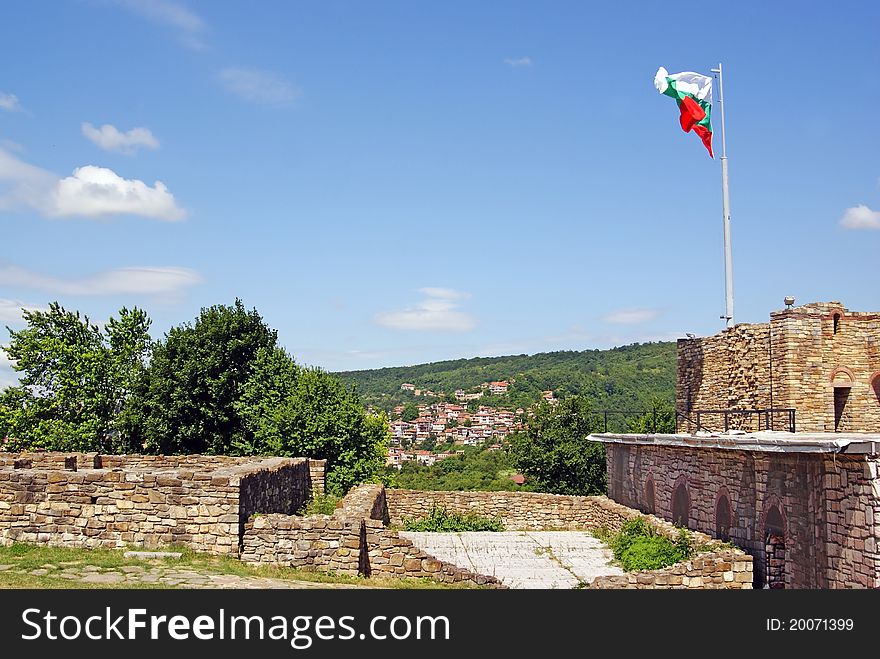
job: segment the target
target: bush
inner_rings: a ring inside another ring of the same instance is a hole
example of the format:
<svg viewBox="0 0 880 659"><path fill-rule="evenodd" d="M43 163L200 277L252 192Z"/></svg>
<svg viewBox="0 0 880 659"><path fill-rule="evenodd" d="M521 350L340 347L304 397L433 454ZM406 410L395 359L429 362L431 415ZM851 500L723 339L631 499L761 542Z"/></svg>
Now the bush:
<svg viewBox="0 0 880 659"><path fill-rule="evenodd" d="M642 518L625 521L619 533L612 538L609 543L616 559L625 571L652 570L664 568L687 559L692 555L693 549L690 536L686 529L680 529L678 537L675 542L659 534Z"/></svg>
<svg viewBox="0 0 880 659"><path fill-rule="evenodd" d="M296 513L304 516L315 515L331 515L335 512L337 504L341 500L339 496L330 493L328 494L313 494L312 498Z"/></svg>
<svg viewBox="0 0 880 659"><path fill-rule="evenodd" d="M505 530L500 518L482 517L475 513L450 513L444 507L434 506L427 517L416 519L407 517L403 521L405 531L442 532L487 531L501 532Z"/></svg>

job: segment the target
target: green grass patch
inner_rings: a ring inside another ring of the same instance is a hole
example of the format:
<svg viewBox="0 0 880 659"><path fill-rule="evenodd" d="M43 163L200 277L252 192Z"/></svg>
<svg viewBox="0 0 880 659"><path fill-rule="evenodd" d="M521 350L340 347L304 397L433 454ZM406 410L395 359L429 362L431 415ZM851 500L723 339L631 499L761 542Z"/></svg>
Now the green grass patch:
<svg viewBox="0 0 880 659"><path fill-rule="evenodd" d="M447 511L445 507L439 506L434 506L426 517L420 518L403 518L404 531L441 532L490 531L498 532L505 531L500 518L483 517L475 513L459 513Z"/></svg>
<svg viewBox="0 0 880 659"><path fill-rule="evenodd" d="M183 553L181 559L127 559L123 556L125 549L93 549L61 548L19 543L0 547L0 566L12 566L0 571L0 589L153 589L188 588L185 584L174 586L163 583L122 582L101 584L87 583L58 576L67 569L79 570L87 566L95 566L103 572L118 571L127 566L139 566L147 570L159 566L179 571L195 572L202 576L221 575L234 575L244 577L257 577L337 585L345 585L389 589L418 589L465 588L469 586L457 584L444 584L428 579L366 578L285 567L244 563L232 556L217 556L195 552L188 548L166 547L161 548Z"/></svg>
<svg viewBox="0 0 880 659"><path fill-rule="evenodd" d="M313 494L312 498L296 513L299 515L305 516L314 515L331 515L335 512L337 505L342 497L332 494Z"/></svg>
<svg viewBox="0 0 880 659"><path fill-rule="evenodd" d="M623 523L620 532L610 537L606 534L604 539L613 551L615 558L625 571L652 570L664 568L687 559L695 553L690 534L683 528L679 530L678 538L674 541L659 534L641 517Z"/></svg>

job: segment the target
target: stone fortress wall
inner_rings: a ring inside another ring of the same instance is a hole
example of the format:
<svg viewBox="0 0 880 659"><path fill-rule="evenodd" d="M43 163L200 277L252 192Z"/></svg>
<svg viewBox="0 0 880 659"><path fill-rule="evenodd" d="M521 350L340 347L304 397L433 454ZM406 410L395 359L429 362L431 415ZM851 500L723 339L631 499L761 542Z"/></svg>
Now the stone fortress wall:
<svg viewBox="0 0 880 659"><path fill-rule="evenodd" d="M485 516L499 517L507 530L576 530L618 532L626 520L642 517L660 534L674 540L678 537L679 529L669 522L653 515L647 515L603 496L575 496L525 492L425 491L390 489L386 494L390 522L399 525L404 519L424 517L435 505L457 513L475 513ZM640 589L739 589L752 588L753 578L752 557L740 550L714 540L707 534L697 532L692 534L697 551L693 558L662 570L633 572L618 576L600 576L589 583L590 588L606 589L617 588Z"/></svg>
<svg viewBox="0 0 880 659"><path fill-rule="evenodd" d="M48 453L0 454L0 543L34 542L73 547L123 547L131 544L152 547L182 544L199 551L221 554L238 554L242 528L255 511L293 513L307 501L312 490L323 490L323 461L311 461L304 458L237 458L206 456L161 456Z"/></svg>
<svg viewBox="0 0 880 659"><path fill-rule="evenodd" d="M735 544L754 557L755 586L761 587L774 580L768 569L773 565L780 567L778 588L843 588L880 586L880 506L877 456L732 450L700 446L698 442L690 447L606 443L609 495L618 502ZM784 553L768 556L768 536L772 538L770 545L784 541Z"/></svg>
<svg viewBox="0 0 880 659"><path fill-rule="evenodd" d="M509 529L595 529L618 530L624 521L642 514L603 497L581 497L515 492L421 492L364 485L352 489L332 515L295 515L313 492L323 492L325 462L300 458L233 458L202 456L106 456L94 454L22 453L0 455L0 543L29 542L68 547L186 546L198 551L237 556L247 563L280 565L353 575L428 578L442 582L504 588L493 575L477 574L438 559L414 545L394 528L406 517L421 517L437 504L449 510L501 517ZM596 578L591 588L741 588L752 584L752 563L745 553L716 543L704 534L694 534L702 551L692 560L662 571ZM673 538L677 531L670 523L651 516L644 516L658 531Z"/></svg>
<svg viewBox="0 0 880 659"><path fill-rule="evenodd" d="M796 431L835 432L880 432L880 313L848 311L839 301L809 304L771 313L769 323L741 324L710 337L679 340L676 406L679 413L678 432L695 432L693 411L700 409L749 409L796 408ZM730 418L730 428L759 430L757 417L735 415ZM702 424L712 431L723 430L720 415L702 415ZM785 430L785 415L773 415L773 429Z"/></svg>

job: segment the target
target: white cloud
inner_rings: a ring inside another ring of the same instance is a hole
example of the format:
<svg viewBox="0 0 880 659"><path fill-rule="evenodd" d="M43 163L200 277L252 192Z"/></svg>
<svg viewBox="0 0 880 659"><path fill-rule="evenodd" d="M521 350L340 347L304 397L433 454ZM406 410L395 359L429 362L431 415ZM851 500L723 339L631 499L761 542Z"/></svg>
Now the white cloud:
<svg viewBox="0 0 880 659"><path fill-rule="evenodd" d="M281 76L273 73L251 69L237 68L227 68L217 73L217 79L226 90L247 101L259 104L281 106L290 104L300 97L301 93L299 89Z"/></svg>
<svg viewBox="0 0 880 659"><path fill-rule="evenodd" d="M37 311L45 311L48 309L42 306L29 304L16 300L0 298L0 323L16 323L22 321L22 310Z"/></svg>
<svg viewBox="0 0 880 659"><path fill-rule="evenodd" d="M151 266L119 268L80 278L57 278L36 273L14 265L0 266L0 286L16 286L38 290L54 295L89 296L118 295L147 295L164 296L178 294L188 287L203 282L202 277L192 269L170 266Z"/></svg>
<svg viewBox="0 0 880 659"><path fill-rule="evenodd" d="M74 170L73 175L59 180L52 192L49 215L61 217L72 216L100 217L105 215L122 214L137 215L170 221L184 220L187 215L186 211L178 206L173 196L161 181L155 181L153 188L138 179L124 179L109 169L88 165Z"/></svg>
<svg viewBox="0 0 880 659"><path fill-rule="evenodd" d="M468 295L448 288L429 288L419 289L426 297L413 308L397 311L383 313L376 316L375 322L380 325L394 329L403 330L430 331L467 331L473 329L476 323L472 316L464 312L458 310L458 304L452 300L468 297Z"/></svg>
<svg viewBox="0 0 880 659"><path fill-rule="evenodd" d="M29 164L0 148L0 184L6 183L6 190L0 189L0 210L28 207L34 208L47 217L66 217L70 216L99 217L110 215L136 215L169 221L184 220L187 215L186 210L178 206L173 195L161 181L156 181L152 187L137 179L124 179L110 169L89 165L75 169L72 175L61 179L51 172Z"/></svg>
<svg viewBox="0 0 880 659"><path fill-rule="evenodd" d="M108 151L114 151L126 154L134 154L139 147L151 149L159 149L158 141L149 129L141 127L136 127L126 132L121 132L114 126L110 124L105 124L98 129L90 123L84 122L81 126L83 135L101 149Z"/></svg>
<svg viewBox="0 0 880 659"><path fill-rule="evenodd" d="M201 50L207 47L202 38L206 27L202 18L183 4L172 0L114 0L116 4L140 16L159 24L170 27L176 31L181 44L195 50Z"/></svg>
<svg viewBox="0 0 880 659"><path fill-rule="evenodd" d="M461 299L470 297L469 294L448 288L438 287L424 287L417 290L428 297L446 299L450 300L455 299Z"/></svg>
<svg viewBox="0 0 880 659"><path fill-rule="evenodd" d="M849 229L871 229L880 230L880 211L875 211L864 205L858 205L858 206L847 209L839 221L842 227Z"/></svg>
<svg viewBox="0 0 880 659"><path fill-rule="evenodd" d="M654 319L660 315L660 309L642 308L636 308L632 309L624 309L613 311L604 316L601 320L607 323L632 325L644 323Z"/></svg>
<svg viewBox="0 0 880 659"><path fill-rule="evenodd" d="M13 112L22 110L18 97L13 94L0 92L0 109Z"/></svg>
<svg viewBox="0 0 880 659"><path fill-rule="evenodd" d="M532 61L530 57L524 56L525 57L513 58L508 58L504 59L504 63L508 65L513 68L528 67L532 67Z"/></svg>

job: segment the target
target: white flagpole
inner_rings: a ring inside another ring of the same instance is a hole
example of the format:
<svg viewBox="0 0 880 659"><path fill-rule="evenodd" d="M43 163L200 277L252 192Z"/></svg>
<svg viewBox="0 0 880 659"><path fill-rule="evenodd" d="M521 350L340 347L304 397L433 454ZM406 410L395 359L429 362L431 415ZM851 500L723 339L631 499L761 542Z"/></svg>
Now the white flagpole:
<svg viewBox="0 0 880 659"><path fill-rule="evenodd" d="M719 63L718 68L710 70L717 74L719 85L719 104L721 115L721 126L722 148L721 160L722 182L724 251L725 265L725 315L720 317L726 321L727 328L734 327L734 312L733 279L730 219L728 173L728 164L726 152L726 142L724 113L722 64Z"/></svg>

